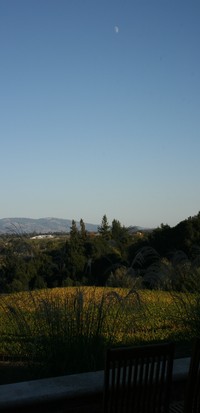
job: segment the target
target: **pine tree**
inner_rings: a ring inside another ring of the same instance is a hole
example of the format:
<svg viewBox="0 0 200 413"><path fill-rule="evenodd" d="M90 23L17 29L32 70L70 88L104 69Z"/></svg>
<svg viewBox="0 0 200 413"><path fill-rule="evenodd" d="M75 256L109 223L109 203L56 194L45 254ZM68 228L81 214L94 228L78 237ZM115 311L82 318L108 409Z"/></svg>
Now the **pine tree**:
<svg viewBox="0 0 200 413"><path fill-rule="evenodd" d="M100 235L101 235L103 239L108 240L109 240L111 236L110 227L106 214L105 213L102 219L101 225L98 227L98 231Z"/></svg>
<svg viewBox="0 0 200 413"><path fill-rule="evenodd" d="M80 224L80 236L82 240L85 240L87 235L86 228L83 220L81 217Z"/></svg>

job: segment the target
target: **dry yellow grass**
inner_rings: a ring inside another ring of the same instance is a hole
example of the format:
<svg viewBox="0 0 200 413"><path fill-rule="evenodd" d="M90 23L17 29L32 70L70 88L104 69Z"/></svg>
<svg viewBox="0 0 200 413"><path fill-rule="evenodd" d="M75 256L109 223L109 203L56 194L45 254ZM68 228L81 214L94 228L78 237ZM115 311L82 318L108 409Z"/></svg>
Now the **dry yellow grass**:
<svg viewBox="0 0 200 413"><path fill-rule="evenodd" d="M6 327L5 314L9 316L11 328L15 329L27 326L33 335L43 334L50 334L49 329L57 331L59 323L59 329L58 334L65 330L65 334L74 334L76 328L76 334L81 334L85 336L99 334L105 338L108 342L117 343L132 343L136 342L165 340L178 337L183 332L184 328L183 324L179 323L180 314L176 318L177 305L176 307L173 295L168 292L143 290L137 291L129 291L128 289L97 287L67 287L61 288L39 290L31 292L24 292L12 294L0 297L0 332L3 336L8 333L8 327Z"/></svg>

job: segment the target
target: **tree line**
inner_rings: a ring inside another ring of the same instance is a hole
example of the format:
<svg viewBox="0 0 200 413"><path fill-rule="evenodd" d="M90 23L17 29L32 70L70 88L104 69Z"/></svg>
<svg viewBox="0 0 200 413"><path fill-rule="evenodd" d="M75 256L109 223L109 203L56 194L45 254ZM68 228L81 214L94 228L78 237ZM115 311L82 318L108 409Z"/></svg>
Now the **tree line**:
<svg viewBox="0 0 200 413"><path fill-rule="evenodd" d="M182 290L185 286L191 288L191 275L198 280L200 276L200 211L196 216L188 218L172 228L167 224L150 231L140 231L133 234L130 229L124 226L115 218L110 225L106 215L104 215L96 233L89 233L86 228L82 218L77 226L76 220L72 220L69 234L55 236L51 238L34 239L30 235L24 234L1 235L0 240L0 289L1 293L76 285L87 285L138 288L157 288Z"/></svg>

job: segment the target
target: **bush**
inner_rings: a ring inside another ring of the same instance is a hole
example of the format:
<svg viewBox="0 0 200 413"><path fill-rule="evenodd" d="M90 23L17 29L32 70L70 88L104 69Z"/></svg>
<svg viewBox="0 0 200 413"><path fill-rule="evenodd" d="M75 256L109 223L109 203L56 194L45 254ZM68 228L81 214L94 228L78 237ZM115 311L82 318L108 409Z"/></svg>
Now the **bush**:
<svg viewBox="0 0 200 413"><path fill-rule="evenodd" d="M54 375L96 370L103 367L104 354L106 347L124 340L130 330L130 326L134 324L135 311L130 312L133 307L136 311L136 303L139 309L139 302L138 297L133 291L123 295L108 289L82 288L75 287L63 289L46 290L29 293L20 293L2 298L0 304L2 310L0 327L1 333L1 346L5 353L21 357L27 357L30 363L38 362L43 373L50 375Z"/></svg>
<svg viewBox="0 0 200 413"><path fill-rule="evenodd" d="M126 267L119 267L113 272L111 274L108 279L107 284L107 286L112 287L123 288L127 288L131 289L138 286L137 279L128 271Z"/></svg>

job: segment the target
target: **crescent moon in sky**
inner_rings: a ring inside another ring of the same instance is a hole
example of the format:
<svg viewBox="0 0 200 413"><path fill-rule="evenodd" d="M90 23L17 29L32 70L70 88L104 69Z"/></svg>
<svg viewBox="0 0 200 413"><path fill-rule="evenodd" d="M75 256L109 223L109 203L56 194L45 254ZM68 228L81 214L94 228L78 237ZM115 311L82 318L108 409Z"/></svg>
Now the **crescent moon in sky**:
<svg viewBox="0 0 200 413"><path fill-rule="evenodd" d="M119 28L116 24L116 26L114 26L114 30L117 35L119 32Z"/></svg>

